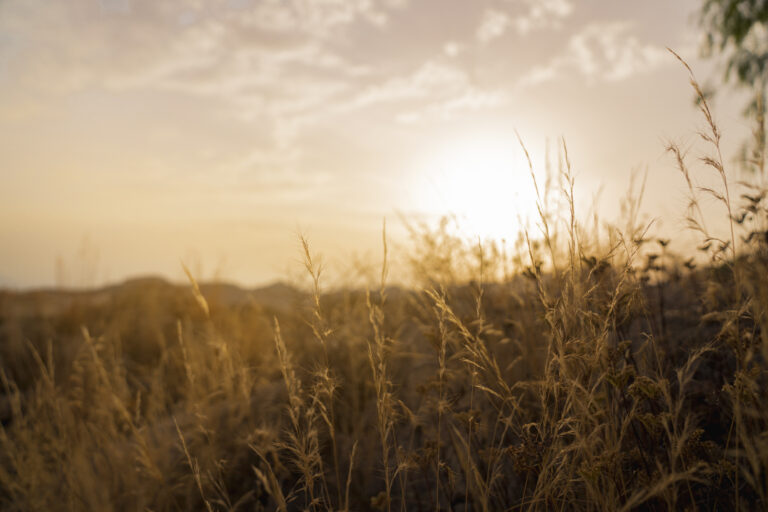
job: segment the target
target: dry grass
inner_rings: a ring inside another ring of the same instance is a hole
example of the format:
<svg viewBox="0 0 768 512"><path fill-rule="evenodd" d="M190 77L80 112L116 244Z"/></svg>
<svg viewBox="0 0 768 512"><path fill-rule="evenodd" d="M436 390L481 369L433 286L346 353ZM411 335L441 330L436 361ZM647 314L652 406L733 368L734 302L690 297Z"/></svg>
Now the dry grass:
<svg viewBox="0 0 768 512"><path fill-rule="evenodd" d="M388 510L765 510L768 506L768 235L764 155L754 155L755 180L742 186L741 204L720 151L721 132L691 72L707 128L700 135L711 151L699 160L705 170L695 170L680 147L669 145L691 194L687 224L702 236L699 259L676 254L674 240L654 238L638 218L643 186L631 188L619 227L591 228L580 219L574 203L574 178L564 141L559 149L560 163L537 188L538 230L524 233L512 248L466 241L451 235L445 223L435 230L412 227L414 243L409 259L415 277L411 288L388 286L390 254L383 229L383 262L377 290L323 290L322 267L306 239L300 239L312 290L278 303L225 300L189 276L192 291L153 281L80 298L49 312L33 304L41 295L0 294L0 507L4 510ZM728 219L725 238L706 229L702 196L714 197ZM697 173L711 170L721 179L717 188L698 188ZM755 136L766 137L761 114Z"/></svg>

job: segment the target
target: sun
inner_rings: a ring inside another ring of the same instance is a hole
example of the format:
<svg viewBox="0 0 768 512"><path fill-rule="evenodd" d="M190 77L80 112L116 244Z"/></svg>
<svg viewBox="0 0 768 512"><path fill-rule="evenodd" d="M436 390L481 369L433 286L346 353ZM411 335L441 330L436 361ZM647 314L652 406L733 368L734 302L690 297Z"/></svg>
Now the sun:
<svg viewBox="0 0 768 512"><path fill-rule="evenodd" d="M521 224L536 216L536 197L529 166L523 152L516 139L507 139L500 137L463 137L463 138L432 149L422 165L423 185L419 188L423 207L428 213L436 216L456 215L461 229L464 235L507 240L515 238L522 228Z"/></svg>

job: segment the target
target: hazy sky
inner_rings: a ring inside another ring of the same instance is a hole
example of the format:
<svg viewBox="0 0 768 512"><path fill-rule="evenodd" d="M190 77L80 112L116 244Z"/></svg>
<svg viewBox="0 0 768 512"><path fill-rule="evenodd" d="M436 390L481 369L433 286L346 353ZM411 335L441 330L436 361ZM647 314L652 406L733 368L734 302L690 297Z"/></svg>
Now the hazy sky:
<svg viewBox="0 0 768 512"><path fill-rule="evenodd" d="M685 207L682 182L664 151L665 138L689 141L699 125L685 71L664 49L669 46L688 59L703 80L720 78L711 63L697 59L700 37L694 16L701 0L146 0L0 0L0 275L0 284L29 287L56 283L57 258L69 284L92 284L147 273L179 277L179 259L200 264L205 278L219 268L221 277L256 285L280 277L298 264L296 233L301 229L330 260L347 262L352 254L378 253L381 219L386 216L395 238L402 230L397 214L428 216L455 210L483 235L512 236L518 214L530 215L529 181L514 134L516 128L541 166L546 139L566 138L581 198L587 203L601 186L600 215L614 217L632 169L648 167L647 210L675 227ZM744 135L738 102L722 99L716 111L732 140Z"/></svg>

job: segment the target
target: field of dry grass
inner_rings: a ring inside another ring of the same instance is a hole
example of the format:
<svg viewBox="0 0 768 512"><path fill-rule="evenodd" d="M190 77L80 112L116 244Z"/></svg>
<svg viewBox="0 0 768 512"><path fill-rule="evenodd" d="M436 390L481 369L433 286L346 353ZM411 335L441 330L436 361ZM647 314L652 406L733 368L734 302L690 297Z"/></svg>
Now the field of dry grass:
<svg viewBox="0 0 768 512"><path fill-rule="evenodd" d="M762 179L766 171L760 148L753 188L739 197L720 156L720 134L707 105L701 102L708 153L699 166L674 145L669 148L691 190L689 224L702 241L697 251L657 237L638 220L639 191L629 195L621 227L589 228L574 209L574 181L564 143L550 184L539 183L539 226L519 239L513 251L461 239L442 229L413 228L408 264L411 286L390 286L386 234L383 241L384 260L377 286L335 289L327 285L310 245L303 239L304 259L312 286L304 292L285 285L253 292L225 285L172 285L160 280L140 280L93 292L0 292L0 508L11 511L48 510L415 510L766 510L768 501L768 201ZM704 228L700 197L710 195L728 219L729 232L721 239ZM697 189L696 172L714 173L722 179L717 189ZM761 118L755 136L766 140Z"/></svg>

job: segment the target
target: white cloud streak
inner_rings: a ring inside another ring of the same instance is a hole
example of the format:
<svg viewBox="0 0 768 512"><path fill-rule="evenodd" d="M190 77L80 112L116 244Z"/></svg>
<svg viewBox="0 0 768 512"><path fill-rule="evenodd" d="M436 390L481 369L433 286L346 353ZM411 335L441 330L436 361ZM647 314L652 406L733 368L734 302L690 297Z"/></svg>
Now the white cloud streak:
<svg viewBox="0 0 768 512"><path fill-rule="evenodd" d="M517 32L523 35L535 30L548 29L558 29L562 26L562 22L572 14L574 10L574 5L571 0L508 0L514 13L512 20L512 24L516 28Z"/></svg>
<svg viewBox="0 0 768 512"><path fill-rule="evenodd" d="M547 65L534 67L522 80L523 85L533 85L574 73L580 75L588 81L620 81L637 74L649 72L668 60L668 54L664 48L641 40L631 33L631 24L626 22L592 23L570 37L562 55L553 58Z"/></svg>
<svg viewBox="0 0 768 512"><path fill-rule="evenodd" d="M476 34L477 39L482 43L487 43L503 35L511 23L511 17L506 13L496 9L488 9L483 14L481 22Z"/></svg>

